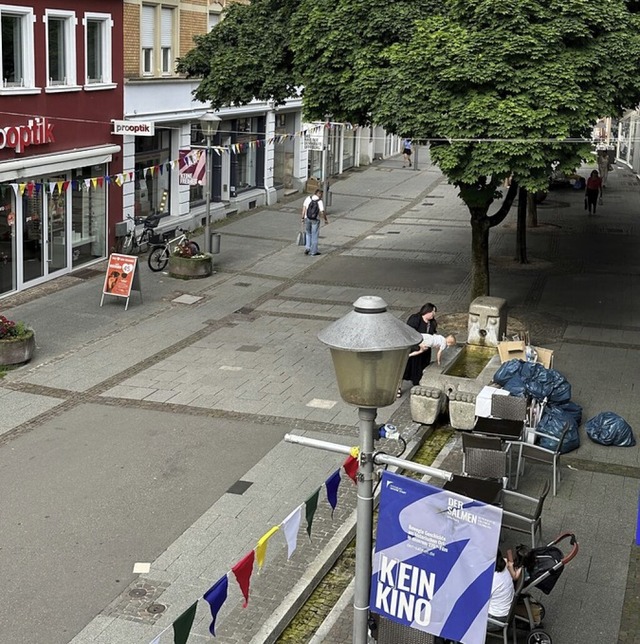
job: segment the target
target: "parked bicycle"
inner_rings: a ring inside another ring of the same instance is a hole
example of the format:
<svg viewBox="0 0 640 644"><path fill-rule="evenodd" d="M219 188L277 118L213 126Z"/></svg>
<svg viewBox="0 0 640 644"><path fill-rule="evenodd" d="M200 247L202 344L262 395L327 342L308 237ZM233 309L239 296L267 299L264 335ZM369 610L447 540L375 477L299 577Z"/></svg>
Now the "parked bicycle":
<svg viewBox="0 0 640 644"><path fill-rule="evenodd" d="M197 243L189 239L189 232L179 228L176 230L181 233L177 237L167 240L162 244L157 244L152 247L148 257L148 263L149 267L152 271L157 272L164 270L168 263L170 255L178 249L182 256L189 257L200 253L200 248Z"/></svg>
<svg viewBox="0 0 640 644"><path fill-rule="evenodd" d="M160 215L151 215L145 218L126 215L126 219L134 222L134 227L130 229L124 237L122 237L118 247L118 252L125 254L137 253L146 251L152 243L154 235L154 230L158 225L161 219ZM136 232L136 227L142 225L142 231Z"/></svg>

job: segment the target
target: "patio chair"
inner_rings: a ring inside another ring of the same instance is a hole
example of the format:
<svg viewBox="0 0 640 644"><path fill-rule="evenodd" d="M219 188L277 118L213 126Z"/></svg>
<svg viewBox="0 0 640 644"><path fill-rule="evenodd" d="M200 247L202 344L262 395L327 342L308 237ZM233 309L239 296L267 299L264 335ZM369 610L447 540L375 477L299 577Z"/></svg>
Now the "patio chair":
<svg viewBox="0 0 640 644"><path fill-rule="evenodd" d="M557 486L560 481L560 471L559 462L563 443L570 428L570 424L566 422L561 437L557 438L532 430L528 430L530 434L536 439L542 436L557 443L554 449L550 449L523 441L512 444L517 447L518 455L515 483L514 487L517 489L519 478L523 473L525 460L551 465L553 473L553 496L556 496L557 490Z"/></svg>
<svg viewBox="0 0 640 644"><path fill-rule="evenodd" d="M511 395L507 396L493 396L491 400L491 416L502 420L525 421L527 413L527 399L523 396L516 396Z"/></svg>
<svg viewBox="0 0 640 644"><path fill-rule="evenodd" d="M503 644L509 644L509 637L508 633L510 625L512 628L512 643L517 644L517 635L515 614L520 594L522 590L524 582L524 574L521 574L516 582L514 598L511 605L508 615L502 620L495 619L491 617L488 618L488 623L487 638L502 638ZM494 630L489 630L490 626Z"/></svg>
<svg viewBox="0 0 640 644"><path fill-rule="evenodd" d="M377 634L377 644L435 644L435 637L430 634L393 621L377 614L371 614L371 620L375 626L373 627Z"/></svg>
<svg viewBox="0 0 640 644"><path fill-rule="evenodd" d="M462 433L463 454L462 473L467 476L482 478L502 479L506 485L511 480L511 458L510 445L497 437L492 437L475 434Z"/></svg>
<svg viewBox="0 0 640 644"><path fill-rule="evenodd" d="M545 500L550 490L550 483L547 478L540 496L536 498L513 491L504 489L502 493L502 505L503 511L502 528L531 535L532 547L536 547L536 532L541 538L542 532L542 511Z"/></svg>

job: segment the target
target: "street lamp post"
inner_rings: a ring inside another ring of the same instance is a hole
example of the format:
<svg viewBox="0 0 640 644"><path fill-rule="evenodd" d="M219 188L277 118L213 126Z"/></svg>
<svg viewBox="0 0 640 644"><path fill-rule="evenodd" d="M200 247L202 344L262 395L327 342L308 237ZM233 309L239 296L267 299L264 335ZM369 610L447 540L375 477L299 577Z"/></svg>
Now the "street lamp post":
<svg viewBox="0 0 640 644"><path fill-rule="evenodd" d="M210 158L211 150L211 140L217 132L222 119L211 111L207 111L199 118L202 131L206 141L205 175L206 191L206 208L205 231L205 240L204 244L205 252L210 253L211 249L210 219L211 189L211 162Z"/></svg>
<svg viewBox="0 0 640 644"><path fill-rule="evenodd" d="M358 407L360 452L357 486L356 567L355 574L353 644L367 644L368 632L369 594L371 573L373 510L374 423L378 407L388 406L395 402L397 389L408 359L408 349L422 340L422 335L388 312L386 302L377 296L362 296L354 304L354 310L332 324L318 334L318 339L330 348L340 394L345 402Z"/></svg>

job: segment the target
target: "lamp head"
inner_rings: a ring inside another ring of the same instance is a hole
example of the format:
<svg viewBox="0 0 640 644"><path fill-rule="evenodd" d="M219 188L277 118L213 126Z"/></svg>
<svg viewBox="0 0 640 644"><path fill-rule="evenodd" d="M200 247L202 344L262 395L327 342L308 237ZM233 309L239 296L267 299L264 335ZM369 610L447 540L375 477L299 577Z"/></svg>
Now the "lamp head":
<svg viewBox="0 0 640 644"><path fill-rule="evenodd" d="M203 134L207 137L213 137L217 132L222 119L211 111L207 111L201 116L199 120Z"/></svg>

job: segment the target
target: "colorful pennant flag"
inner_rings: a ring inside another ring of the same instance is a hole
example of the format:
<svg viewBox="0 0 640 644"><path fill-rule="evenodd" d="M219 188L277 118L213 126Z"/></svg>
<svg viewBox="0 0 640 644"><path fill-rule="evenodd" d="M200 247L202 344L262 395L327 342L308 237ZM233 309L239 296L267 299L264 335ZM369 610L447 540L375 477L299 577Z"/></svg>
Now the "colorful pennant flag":
<svg viewBox="0 0 640 644"><path fill-rule="evenodd" d="M274 526L264 535L259 539L255 552L256 552L256 559L258 566L258 570L261 570L264 564L266 553L267 543L273 534L279 530L279 526Z"/></svg>
<svg viewBox="0 0 640 644"><path fill-rule="evenodd" d="M203 598L209 603L212 616L212 621L209 627L210 634L215 637L215 624L218 613L227 598L228 590L228 579L227 575L224 575L204 594Z"/></svg>
<svg viewBox="0 0 640 644"><path fill-rule="evenodd" d="M359 464L358 459L351 455L350 454L344 462L342 467L347 475L356 483L357 481L357 476L358 468Z"/></svg>
<svg viewBox="0 0 640 644"><path fill-rule="evenodd" d="M292 511L282 524L283 529L288 548L288 559L290 559L297 546L297 537L301 523L302 511L303 506L301 505Z"/></svg>
<svg viewBox="0 0 640 644"><path fill-rule="evenodd" d="M189 637L190 633L196 613L198 601L196 601L181 615L173 622L174 638L174 644L186 644Z"/></svg>
<svg viewBox="0 0 640 644"><path fill-rule="evenodd" d="M306 500L305 505L305 512L307 524L307 532L311 540L311 532L313 520L317 507L319 498L320 488L319 488Z"/></svg>
<svg viewBox="0 0 640 644"><path fill-rule="evenodd" d="M233 566L232 571L234 574L244 597L243 608L247 607L249 598L250 580L252 574L255 557L255 551L251 550L243 559Z"/></svg>
<svg viewBox="0 0 640 644"><path fill-rule="evenodd" d="M337 498L338 490L340 483L341 479L339 470L336 470L325 482L326 489L327 495L327 499L332 508L332 519L333 517L333 513L337 506Z"/></svg>

